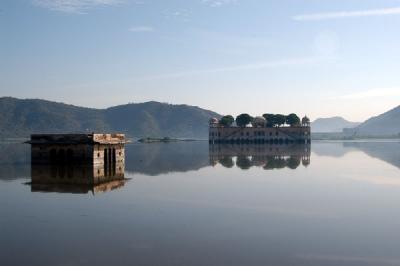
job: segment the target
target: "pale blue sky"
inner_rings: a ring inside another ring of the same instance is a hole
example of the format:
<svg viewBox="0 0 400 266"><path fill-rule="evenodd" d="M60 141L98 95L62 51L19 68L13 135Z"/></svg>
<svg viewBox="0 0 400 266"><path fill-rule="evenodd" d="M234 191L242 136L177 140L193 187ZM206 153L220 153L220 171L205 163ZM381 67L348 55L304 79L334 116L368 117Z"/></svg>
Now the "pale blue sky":
<svg viewBox="0 0 400 266"><path fill-rule="evenodd" d="M3 0L0 5L0 96L11 96L23 98L40 98L99 108L130 102L154 100L171 103L185 103L213 110L222 114L247 112L256 115L267 112L308 114L312 119L340 115L351 120L362 120L385 111L400 104L400 0L283 0L277 1L257 0Z"/></svg>

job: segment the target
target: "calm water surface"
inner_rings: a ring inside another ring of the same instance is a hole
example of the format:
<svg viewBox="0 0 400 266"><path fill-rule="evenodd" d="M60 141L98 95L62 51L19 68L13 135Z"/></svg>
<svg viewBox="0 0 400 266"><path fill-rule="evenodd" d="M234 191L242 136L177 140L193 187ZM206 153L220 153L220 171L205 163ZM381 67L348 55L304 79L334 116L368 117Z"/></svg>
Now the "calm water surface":
<svg viewBox="0 0 400 266"><path fill-rule="evenodd" d="M210 146L205 142L164 144L133 144L127 146L125 174L129 181L101 194L101 189L70 191L58 188L41 191L25 184L31 180L30 147L26 145L7 143L0 144L0 265L250 265L400 265L400 142L351 142L313 143L311 147L303 146L282 147L258 146Z"/></svg>

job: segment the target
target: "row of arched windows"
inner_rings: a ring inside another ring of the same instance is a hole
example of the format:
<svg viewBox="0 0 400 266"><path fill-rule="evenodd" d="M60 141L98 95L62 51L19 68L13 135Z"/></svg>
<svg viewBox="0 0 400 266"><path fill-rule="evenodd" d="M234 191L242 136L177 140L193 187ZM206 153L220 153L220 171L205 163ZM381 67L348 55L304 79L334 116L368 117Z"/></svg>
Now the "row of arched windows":
<svg viewBox="0 0 400 266"><path fill-rule="evenodd" d="M54 148L50 150L50 162L53 163L65 164L66 163L72 163L74 160L74 151L71 149L70 148L66 149L60 148L62 149L56 149Z"/></svg>

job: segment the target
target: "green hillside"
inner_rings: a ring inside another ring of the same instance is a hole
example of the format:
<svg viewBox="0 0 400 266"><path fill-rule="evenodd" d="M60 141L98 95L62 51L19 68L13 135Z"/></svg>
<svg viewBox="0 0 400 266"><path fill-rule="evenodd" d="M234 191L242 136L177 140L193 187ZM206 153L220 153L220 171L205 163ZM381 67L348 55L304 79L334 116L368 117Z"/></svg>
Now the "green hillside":
<svg viewBox="0 0 400 266"><path fill-rule="evenodd" d="M353 128L359 125L361 123L356 122L352 122L348 121L341 117L332 117L328 118L319 118L315 120L315 121L311 123L312 131L312 132L317 133L325 133L342 132L343 128Z"/></svg>
<svg viewBox="0 0 400 266"><path fill-rule="evenodd" d="M61 133L106 132L121 132L126 134L130 137L162 137L166 136L180 138L206 138L208 130L208 122L209 118L214 116L219 117L216 113L193 106L183 105L174 105L156 102L150 102L117 106L106 109L94 109L81 107L37 99L28 99L24 100L8 97L0 98L0 137L4 138L21 137L26 137L33 133Z"/></svg>

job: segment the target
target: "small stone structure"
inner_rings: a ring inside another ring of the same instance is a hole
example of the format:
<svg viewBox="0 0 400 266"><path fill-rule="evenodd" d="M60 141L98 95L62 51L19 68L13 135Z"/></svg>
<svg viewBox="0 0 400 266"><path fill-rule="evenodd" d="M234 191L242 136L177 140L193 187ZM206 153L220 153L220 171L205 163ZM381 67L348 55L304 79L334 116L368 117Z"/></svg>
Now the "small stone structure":
<svg viewBox="0 0 400 266"><path fill-rule="evenodd" d="M28 142L31 146L31 162L34 164L80 164L107 165L114 162L124 162L124 146L126 142L124 134L94 134L33 134Z"/></svg>
<svg viewBox="0 0 400 266"><path fill-rule="evenodd" d="M70 185L88 187L92 187L91 190L95 190L95 186L102 184L124 180L125 160L125 150L124 146L126 142L124 134L94 134L39 134L31 135L31 139L27 142L31 145L31 170L32 190L38 190L43 189L48 186L57 189L61 188L60 185Z"/></svg>

